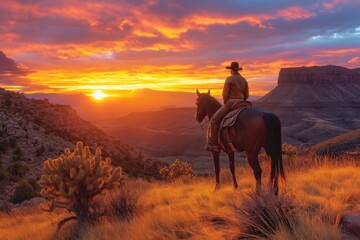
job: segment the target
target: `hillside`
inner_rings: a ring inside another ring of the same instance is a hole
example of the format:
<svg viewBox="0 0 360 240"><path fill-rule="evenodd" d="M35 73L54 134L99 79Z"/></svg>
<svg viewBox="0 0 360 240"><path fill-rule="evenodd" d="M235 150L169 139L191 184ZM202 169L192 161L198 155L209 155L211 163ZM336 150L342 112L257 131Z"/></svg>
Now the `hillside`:
<svg viewBox="0 0 360 240"><path fill-rule="evenodd" d="M129 143L143 148L142 149L150 154L159 156L164 155L182 155L186 153L189 154L200 154L203 149L198 146L205 145L205 140L204 133L201 129L199 124L195 120L195 108L168 108L163 110L150 112L135 112L130 114L125 117L108 121L97 122L98 126L106 132L118 137L121 141L126 139Z"/></svg>
<svg viewBox="0 0 360 240"><path fill-rule="evenodd" d="M319 155L325 155L323 154L333 155L340 156L338 155L349 154L359 156L360 156L360 129L359 129L352 131L327 140L311 147L308 151Z"/></svg>
<svg viewBox="0 0 360 240"><path fill-rule="evenodd" d="M55 157L59 155L65 147L73 148L76 141L82 141L93 149L100 147L103 151L104 155L112 158L114 164L122 166L126 174L136 177L153 178L159 177L159 168L163 165L159 161L146 155L140 151L107 135L89 122L82 119L77 115L76 111L69 106L49 103L47 100L29 100L24 95L17 93L0 89L0 117L1 167L0 185L1 189L8 192L14 190L5 186L13 186L18 179L18 175L26 175L27 177L36 179L39 175L44 160L50 157ZM2 197L7 197L11 193L4 195L2 193ZM20 169L25 173L19 174ZM10 176L12 171L14 176Z"/></svg>
<svg viewBox="0 0 360 240"><path fill-rule="evenodd" d="M281 182L279 200L268 194L257 196L253 193L255 182L251 169L246 165L237 168L236 173L239 184L238 190L233 189L229 172L223 168L221 172L221 189L214 191L214 177L197 177L190 179L181 179L171 183L161 182L127 181L125 185L126 189L122 194L118 192L108 192L101 201L102 205L109 206L112 211L117 210L128 211L136 208L133 217L111 212L95 224L87 227L80 227L74 222L67 223L60 232L56 233L57 222L71 215L64 210L45 212L41 209L42 205L31 208L14 209L11 214L0 213L0 236L6 236L8 240L45 239L76 239L91 240L102 239L153 240L202 239L216 240L227 239L261 239L280 240L299 239L354 240L360 238L360 223L356 222L360 215L359 201L360 189L353 186L360 186L360 168L354 159L347 159L338 164L325 160L313 164L310 159L303 156L293 159L294 163L303 163L303 168L296 165L289 169L290 162L286 158L287 180L286 184ZM267 162L263 162L263 185L266 190L268 177ZM128 200L127 205L116 204L117 208L113 208L112 201L118 201L119 195Z"/></svg>

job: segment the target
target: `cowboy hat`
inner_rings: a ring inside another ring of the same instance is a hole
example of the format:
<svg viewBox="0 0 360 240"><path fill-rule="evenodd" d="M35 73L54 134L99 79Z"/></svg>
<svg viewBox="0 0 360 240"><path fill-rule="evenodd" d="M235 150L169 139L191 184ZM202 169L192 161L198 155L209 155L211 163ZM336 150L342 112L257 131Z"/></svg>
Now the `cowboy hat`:
<svg viewBox="0 0 360 240"><path fill-rule="evenodd" d="M235 71L241 71L242 69L242 67L239 67L239 63L237 62L231 62L231 65L230 66L226 66L226 69L231 69Z"/></svg>

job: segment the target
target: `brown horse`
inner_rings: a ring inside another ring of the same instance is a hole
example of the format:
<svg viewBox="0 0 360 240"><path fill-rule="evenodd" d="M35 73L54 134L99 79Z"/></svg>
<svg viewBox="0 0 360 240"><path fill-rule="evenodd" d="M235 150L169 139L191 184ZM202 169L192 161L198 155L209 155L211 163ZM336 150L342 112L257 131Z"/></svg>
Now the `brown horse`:
<svg viewBox="0 0 360 240"><path fill-rule="evenodd" d="M229 137L233 145L238 152L245 151L248 162L252 168L256 181L256 192L259 194L261 190L261 177L262 171L258 159L259 152L263 146L265 151L271 158L271 166L270 183L275 195L278 195L278 178L279 174L285 179L282 157L281 130L281 124L279 118L272 113L265 112L264 110L256 108L247 108L239 114L235 123L228 131ZM206 116L210 119L222 105L215 98L210 95L210 90L206 93L201 93L197 90L198 97L196 102L197 108L196 115L196 119L200 124ZM232 175L235 189L238 185L235 175L234 154L234 150L225 145L225 140L224 131L221 131L220 136L222 150L227 154L229 162L229 167ZM219 152L211 151L215 167L216 181L216 188L218 188L220 183L219 180L220 167L219 160ZM207 138L209 137L207 133Z"/></svg>

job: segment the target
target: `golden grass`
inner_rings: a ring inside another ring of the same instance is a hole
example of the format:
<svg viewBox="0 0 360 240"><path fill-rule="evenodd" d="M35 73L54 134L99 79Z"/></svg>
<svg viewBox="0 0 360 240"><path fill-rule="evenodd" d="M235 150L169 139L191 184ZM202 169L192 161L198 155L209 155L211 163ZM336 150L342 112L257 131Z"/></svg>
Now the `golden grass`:
<svg viewBox="0 0 360 240"><path fill-rule="evenodd" d="M105 218L99 223L86 229L81 229L78 233L80 239L133 239L137 240L148 239L160 240L177 239L231 239L237 236L241 230L239 216L234 209L234 206L240 206L244 198L256 186L251 169L247 166L236 169L239 186L238 190L233 189L231 179L227 170L223 169L221 175L222 185L219 191L214 191L214 177L196 177L190 181L179 180L172 183L150 183L138 180L133 180L126 183L132 189L140 194L139 204L140 208L139 213L129 221ZM342 214L347 211L360 211L359 205L360 201L360 167L356 159L348 159L341 163L327 158L320 163L312 163L306 168L303 163L297 170L297 164L292 164L287 173L287 182L280 185L280 195L288 195L293 196L295 205L300 217L297 222L292 222L293 233L283 226L275 232L268 236L273 239L340 239L341 233L339 225ZM57 223L68 214L63 212L48 213L36 208L24 212L18 211L10 215L0 214L0 233L1 239L54 239ZM69 223L61 232L57 238L61 239L67 239L78 225ZM267 187L268 179L267 162L263 167L263 187ZM302 159L291 159L297 161Z"/></svg>

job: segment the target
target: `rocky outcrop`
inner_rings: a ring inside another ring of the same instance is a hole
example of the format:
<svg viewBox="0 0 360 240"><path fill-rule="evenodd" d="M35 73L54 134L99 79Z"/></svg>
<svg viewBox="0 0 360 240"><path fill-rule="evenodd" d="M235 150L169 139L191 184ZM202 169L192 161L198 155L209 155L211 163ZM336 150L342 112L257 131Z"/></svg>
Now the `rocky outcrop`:
<svg viewBox="0 0 360 240"><path fill-rule="evenodd" d="M360 68L352 69L348 69L344 67L330 65L326 66L301 67L293 68L282 68L280 71L278 81L278 86L290 84L308 84L315 85L338 84L360 84Z"/></svg>
<svg viewBox="0 0 360 240"><path fill-rule="evenodd" d="M328 65L330 66L322 66L291 68L284 68L280 70L278 81L278 86L266 95L257 101L260 105L267 105L293 107L330 107L339 106L356 107L360 105L360 100L359 96L360 88L360 68L354 69L348 69L343 67Z"/></svg>

